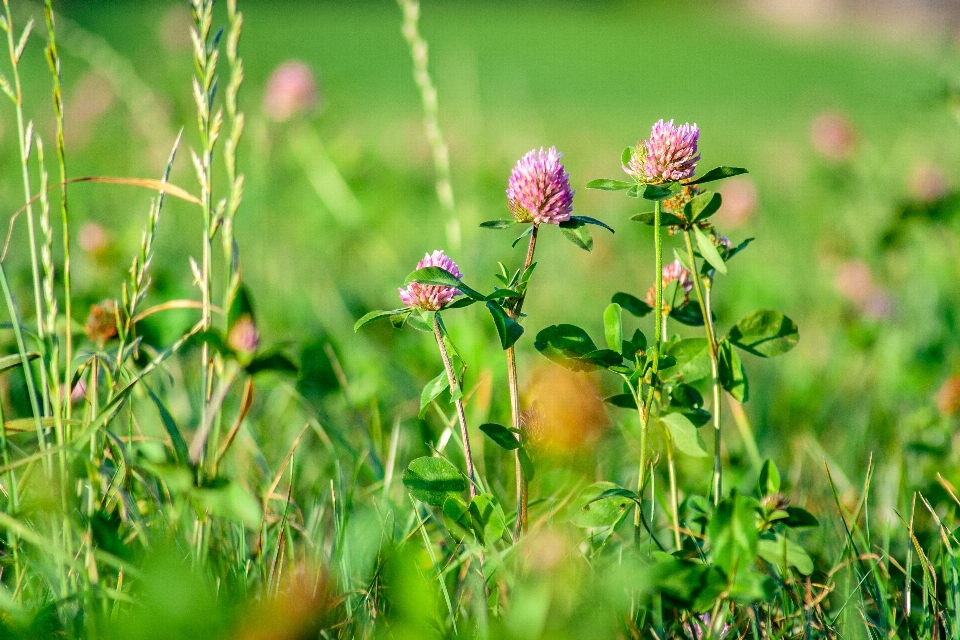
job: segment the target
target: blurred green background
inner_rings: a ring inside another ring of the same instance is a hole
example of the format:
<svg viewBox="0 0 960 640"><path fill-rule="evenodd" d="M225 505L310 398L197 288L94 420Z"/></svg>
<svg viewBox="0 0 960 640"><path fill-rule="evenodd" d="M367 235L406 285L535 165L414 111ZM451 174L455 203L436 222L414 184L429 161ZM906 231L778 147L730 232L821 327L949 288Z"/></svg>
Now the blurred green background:
<svg viewBox="0 0 960 640"><path fill-rule="evenodd" d="M746 408L763 453L776 458L794 481L820 475L824 456L838 463L841 483L862 473L871 450L880 457L895 488L916 441L937 447L951 436L951 405L936 406L938 388L960 369L957 225L948 208L939 223L904 226L895 242L882 242L904 204L948 201L960 168L960 127L948 108L947 89L958 69L958 44L947 21L919 26L866 24L855 15L800 24L782 23L744 4L720 2L423 2L420 29L429 46L429 67L438 91L440 125L449 149L458 235L435 194L434 165L397 5L384 1L241 2L246 80L240 102L249 119L240 154L246 194L237 222L244 277L255 298L265 341L298 350L316 337L332 340L350 377L355 403L375 397L406 420L414 418L420 387L440 370L425 335L379 326L355 335L352 322L370 309L398 307L396 288L425 252L444 247L475 288L490 289L498 260L516 268L524 258L509 232L480 230L480 221L508 216L504 192L513 163L531 148L555 145L562 153L577 194L574 210L616 227L616 236L597 230L592 255L579 250L548 229L541 242L520 357L524 385L547 363L532 349L532 335L549 324L571 321L600 336L602 309L617 290L642 296L653 282L652 233L627 219L639 211L637 201L583 188L594 177L620 178L619 151L644 136L659 117L700 125L703 169L722 164L749 167L751 176L726 183L718 227L735 241L758 238L716 286L715 307L721 332L754 307L777 307L799 323L802 341L789 356L769 362L749 360L753 396ZM187 146L197 146L190 80L189 10L184 2L63 2L59 19L67 111L69 174L158 177L177 132L186 127L172 181L197 191ZM90 303L117 295L144 226L151 193L126 187L84 184L70 187L75 234L74 290ZM188 204L169 201L160 222L153 299L197 298L187 260L200 254L201 218ZM304 61L317 80L316 105L279 123L264 112L264 92L272 70L289 59ZM487 372L502 384L506 375L492 325L482 309L470 308L447 320L476 380ZM22 202L12 111L6 106L0 124L0 211L13 212ZM24 62L28 108L45 140L52 140L53 117L38 38ZM30 300L23 225L11 245L22 300ZM491 403L471 409L505 421L507 396L499 384ZM730 457L744 455L733 427L726 429ZM178 326L154 324L157 340L172 339ZM167 315L186 327L194 314ZM350 190L337 192L338 173Z"/></svg>

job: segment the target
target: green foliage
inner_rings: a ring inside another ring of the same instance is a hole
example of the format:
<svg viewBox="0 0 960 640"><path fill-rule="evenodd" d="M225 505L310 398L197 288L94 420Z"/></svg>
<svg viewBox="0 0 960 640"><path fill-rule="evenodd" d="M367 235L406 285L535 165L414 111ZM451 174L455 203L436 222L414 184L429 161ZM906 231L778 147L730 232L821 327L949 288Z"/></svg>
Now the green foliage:
<svg viewBox="0 0 960 640"><path fill-rule="evenodd" d="M689 185L703 184L731 177L748 173L746 169L734 167L721 166L710 170L698 178L688 183Z"/></svg>
<svg viewBox="0 0 960 640"><path fill-rule="evenodd" d="M757 505L755 500L746 496L733 495L720 501L709 523L708 538L711 545L711 555L713 562L727 574L733 576L748 570L757 554L759 536L755 525Z"/></svg>
<svg viewBox="0 0 960 640"><path fill-rule="evenodd" d="M625 310L637 317L643 317L649 314L653 309L649 304L630 294L620 292L613 295L611 302L618 305Z"/></svg>
<svg viewBox="0 0 960 640"><path fill-rule="evenodd" d="M727 338L731 344L752 354L762 357L771 357L788 352L796 345L799 339L799 332L796 324L787 317L777 311L769 310L758 310L741 319L729 332Z"/></svg>
<svg viewBox="0 0 960 640"><path fill-rule="evenodd" d="M582 491L576 502L580 506L570 519L575 526L586 528L599 527L613 527L625 517L636 500L636 495L609 482L597 482Z"/></svg>
<svg viewBox="0 0 960 640"><path fill-rule="evenodd" d="M490 439L500 447L506 450L514 450L520 448L521 442L517 439L517 435L505 426L495 423L485 423L479 427L481 431L487 435Z"/></svg>
<svg viewBox="0 0 960 640"><path fill-rule="evenodd" d="M505 310L498 303L491 301L487 301L486 306L494 322L500 341L501 347L504 349L511 347L522 335L524 331L522 326L508 316Z"/></svg>
<svg viewBox="0 0 960 640"><path fill-rule="evenodd" d="M957 637L960 585L956 554L954 413L946 384L957 373L953 242L958 212L956 192L907 201L885 177L922 161L902 150L931 147L907 128L890 133L905 143L867 168L880 121L863 114L913 102L926 75L917 68L890 63L897 82L873 87L870 67L845 48L844 67L873 95L890 95L852 118L862 131L853 155L837 164L802 151L809 123L769 107L792 166L754 177L767 228L761 251L738 262L736 283L715 279L753 238L729 248L716 242L730 219L719 194L706 192L684 206L683 216L661 213L661 247L649 228L598 237L596 255L559 262L544 249L538 257L547 263L534 294L521 310L535 262L525 269L500 269L500 286L487 296L441 270L412 273L413 280L464 292L445 311L482 303L487 309L445 314L461 353L435 312L404 308L363 313L391 295L395 257L444 235L466 274L481 272L491 240L468 231L476 211L502 211L504 157L476 153L455 208L440 162L449 155L457 166L462 131L448 151L432 128L437 184L419 163L397 162L381 132L421 119L408 99L342 117L360 82L389 97L408 93L409 72L391 64L406 56L370 56L347 75L336 66L351 55L334 38L314 38L336 99L321 118L273 121L251 108L251 142L239 141L239 28L232 1L216 11L195 0L198 129L185 134L195 160L198 197L187 194L151 249L162 198L155 200L131 275L119 292L109 274L124 274L121 240L138 234L118 192L72 185L62 230L55 212L38 202L10 222L16 234L1 269L7 313L1 333L3 461L0 463L0 638L611 638ZM180 75L150 46L148 59L99 30L117 9L73 7L64 67L77 55L110 81L132 107L121 114L159 139L171 138L190 109L180 88L160 96L162 78ZM0 19L14 54L0 78L11 108L1 116L9 177L33 182L43 119L30 110L50 79L27 77L42 49L56 77L54 111L59 110L59 60L52 17L39 47L30 27ZM656 340L654 309L627 292L604 308L602 346L576 325L544 326L568 314L593 333L602 310L586 308L620 284L642 292L661 275L653 272L656 255L674 253L706 290L685 294L676 286L662 341ZM403 44L394 23L323 5L275 21L289 40L301 30L335 29L358 37L359 50ZM705 59L730 43L730 27L711 25L713 8L675 19L675 7L642 7L657 36L683 50L693 33ZM599 179L589 189L627 192L607 210L578 194L577 211L654 225L654 213L635 213L679 194L681 186ZM104 175L138 175L140 145L116 145L116 108L96 121L97 141L72 164ZM759 369L749 385L741 351L767 358L791 350L799 338L796 323L773 310L753 312L724 334L712 334L761 301L782 305L830 348L808 350ZM578 65L609 70L610 48L637 39L614 7L592 8L610 34L623 33L547 72L573 78ZM87 340L83 328L88 302L117 298L119 336ZM445 392L445 371L420 388L438 365L433 333L437 321L458 383L449 398L465 404L465 443ZM502 350L516 347L524 428L518 434L508 421ZM715 118L705 141L737 140L731 152L745 158L762 146L749 119L732 127ZM722 427L722 487L712 491L708 455L696 429L714 419ZM536 14L520 6L485 13L465 29L430 29L463 45L491 20ZM265 344L245 356L231 346L231 332L244 315L255 320ZM743 60L782 61L743 26L733 29ZM547 358L575 372L595 373L572 381L539 363L523 341L521 323L539 330L535 346ZM515 522L514 451L529 485L529 529ZM575 215L560 233L589 251L597 218ZM580 105L584 126L614 131L611 103ZM282 244L282 261L242 253L239 237ZM825 43L810 67L831 87L839 74ZM952 136L933 123L923 135L934 136L946 151L931 161L948 176ZM591 33L578 9L552 23L564 35ZM89 250L79 226L99 220L109 247ZM351 332L383 318L428 333ZM870 265L870 284L851 293L843 284L859 262ZM424 18L446 25L463 7L424 7ZM718 78L719 94L694 97L720 106L741 85ZM885 471L857 488L869 450ZM444 62L414 55L419 84ZM746 171L720 166L691 183L711 183ZM428 50L401 1L414 53ZM817 459L836 477L835 504L829 502ZM266 78L271 70L248 48L250 77ZM239 2L255 19L277 11L266 4ZM475 482L468 483L466 445L473 444ZM488 220L481 228L514 229L515 220ZM162 177L190 187L182 167ZM532 21L512 20L504 43ZM612 411L608 425L598 406L601 397ZM28 222L44 234L26 242Z"/></svg>
<svg viewBox="0 0 960 640"><path fill-rule="evenodd" d="M443 506L446 499L452 495L456 496L466 490L466 482L455 466L445 459L434 457L422 457L412 460L403 474L403 483L415 498L433 506Z"/></svg>
<svg viewBox="0 0 960 640"><path fill-rule="evenodd" d="M636 185L634 182L627 182L610 179L597 179L591 181L586 184L586 188L598 190L607 190L611 191L628 189Z"/></svg>
<svg viewBox="0 0 960 640"><path fill-rule="evenodd" d="M674 447L678 451L694 458L709 457L701 443L694 424L682 413L667 413L660 416L660 420L669 434Z"/></svg>

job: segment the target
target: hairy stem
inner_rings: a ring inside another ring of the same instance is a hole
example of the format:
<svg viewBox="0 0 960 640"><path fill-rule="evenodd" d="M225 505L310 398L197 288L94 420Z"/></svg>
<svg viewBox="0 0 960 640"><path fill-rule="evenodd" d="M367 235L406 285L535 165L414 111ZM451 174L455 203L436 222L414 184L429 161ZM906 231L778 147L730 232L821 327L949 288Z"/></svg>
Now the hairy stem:
<svg viewBox="0 0 960 640"><path fill-rule="evenodd" d="M670 492L674 540L677 551L681 548L680 528L679 519L679 503L675 464L672 439L668 436L667 441L667 452L668 470L670 485Z"/></svg>
<svg viewBox="0 0 960 640"><path fill-rule="evenodd" d="M515 472L516 478L517 512L514 535L516 540L527 529L528 517L528 482L523 473L519 448L515 452ZM515 348L512 344L506 351L506 355L508 371L508 382L511 406L512 426L516 431L518 440L522 439L520 432L522 428L520 404L519 399L519 388L516 364ZM521 275L529 269L532 263L537 241L539 226L534 223L529 242L523 269ZM507 310L509 317L515 321L519 319L527 290L524 286L522 294Z"/></svg>
<svg viewBox="0 0 960 640"><path fill-rule="evenodd" d="M661 227L662 205L661 201L655 201L654 216L655 253L656 258L655 293L655 333L653 349L653 358L650 383L645 402L642 407L638 404L640 415L641 441L640 446L640 465L638 476L637 492L640 499L636 509L635 518L635 538L639 543L641 523L641 509L642 497L645 480L647 438L650 414L658 379L661 344L663 340L663 330L664 318L663 314L662 249ZM638 382L638 397L640 393L641 386Z"/></svg>
<svg viewBox="0 0 960 640"><path fill-rule="evenodd" d="M690 262L691 275L703 318L706 337L708 341L708 348L711 364L713 404L712 418L715 438L715 451L712 490L714 505L719 502L722 487L721 442L721 386L719 376L718 347L712 318L709 287L705 287L698 272L695 258L690 229L685 229L684 235L688 258Z"/></svg>
<svg viewBox="0 0 960 640"><path fill-rule="evenodd" d="M475 473L462 397L457 397L455 391L459 386L445 346L439 320L439 316L434 314L434 332L448 379L450 393L456 397L455 404L460 426L469 483L469 491L471 499L475 498L477 494Z"/></svg>

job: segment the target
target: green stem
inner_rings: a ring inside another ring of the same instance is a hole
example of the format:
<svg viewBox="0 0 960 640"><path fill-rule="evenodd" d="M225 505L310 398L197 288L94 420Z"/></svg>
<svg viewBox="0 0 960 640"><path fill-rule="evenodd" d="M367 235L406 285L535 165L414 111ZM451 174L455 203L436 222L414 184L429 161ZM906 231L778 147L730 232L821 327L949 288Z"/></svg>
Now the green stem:
<svg viewBox="0 0 960 640"><path fill-rule="evenodd" d="M0 282L10 318L13 327L24 376L26 381L29 399L41 450L45 450L47 446L46 436L43 430L40 408L38 403L32 368L28 357L20 320L16 305L11 292L5 269L0 261ZM49 476L49 458L44 455L43 462L45 471Z"/></svg>
<svg viewBox="0 0 960 640"><path fill-rule="evenodd" d="M477 494L475 472L462 397L457 397L455 404L459 421L469 483L469 491L471 499L475 498ZM433 324L435 337L437 341L443 363L447 374L450 392L456 398L456 390L460 388L451 364L443 338L438 314L435 314Z"/></svg>
<svg viewBox="0 0 960 640"><path fill-rule="evenodd" d="M672 513L672 520L675 546L678 551L681 547L680 529L679 516L679 506L678 489L676 477L676 472L672 440L668 434L666 443L669 479L670 483L670 493Z"/></svg>
<svg viewBox="0 0 960 640"><path fill-rule="evenodd" d="M640 456L640 468L638 474L638 486L637 491L641 504L645 479L647 435L651 408L653 402L658 379L660 354L663 337L663 291L662 272L663 268L661 228L662 201L655 201L654 210L654 224L656 265L655 286L655 331L651 379L646 399L641 409L639 403L641 433ZM641 505L638 503L635 518L635 536L639 543L641 520ZM638 396L641 387L638 383Z"/></svg>
<svg viewBox="0 0 960 640"><path fill-rule="evenodd" d="M32 191L28 166L28 149L30 142L27 138L23 106L23 100L14 32L9 0L4 0L4 4L7 26L7 36L8 50L11 63L14 85L16 113L21 166L21 174L26 204L27 223L30 248L31 268L38 335L42 341L45 335L42 317L41 286L32 201ZM49 408L49 400L48 385L44 381L41 387L44 412ZM43 381L47 377L45 368L42 364L39 368Z"/></svg>
<svg viewBox="0 0 960 640"><path fill-rule="evenodd" d="M515 523L514 538L519 539L520 535L527 530L528 516L528 492L529 484L523 473L519 448L515 452L515 466L517 505L517 515ZM508 384L510 396L512 421L512 427L516 432L518 440L522 440L522 427L519 397L519 389L514 346L511 345L506 351L508 374ZM539 226L534 222L529 242L521 278L532 263L537 241ZM526 294L526 288L524 285L521 295L514 304L507 309L508 316L515 321L519 321Z"/></svg>
<svg viewBox="0 0 960 640"><path fill-rule="evenodd" d="M19 502L16 473L10 467L9 444L7 440L5 426L6 422L2 402L0 402L0 447L2 447L2 457L4 466L8 468L6 484L8 495L8 502L6 506L6 512L13 516L19 516ZM22 568L19 555L19 541L15 532L8 530L7 535L7 544L12 553L14 567L15 583L19 584L22 578Z"/></svg>
<svg viewBox="0 0 960 640"><path fill-rule="evenodd" d="M64 255L63 272L64 296L64 310L66 325L64 340L65 348L65 369L63 377L63 383L68 399L64 406L68 426L72 411L72 403L68 400L72 390L72 370L73 348L72 325L72 285L69 224L66 183L67 179L64 138L64 110L61 82L60 61L56 42L54 14L51 0L45 0L45 14L48 31L48 60L53 82L53 101L55 109L57 133L57 152L61 186L61 200L62 238Z"/></svg>
<svg viewBox="0 0 960 640"><path fill-rule="evenodd" d="M715 438L715 450L712 489L713 499L715 506L719 501L722 488L721 439L721 386L719 377L718 346L712 316L710 300L710 288L704 284L700 277L694 255L691 234L689 229L684 229L684 235L688 258L690 262L691 275L703 318L711 365L713 404L712 418Z"/></svg>

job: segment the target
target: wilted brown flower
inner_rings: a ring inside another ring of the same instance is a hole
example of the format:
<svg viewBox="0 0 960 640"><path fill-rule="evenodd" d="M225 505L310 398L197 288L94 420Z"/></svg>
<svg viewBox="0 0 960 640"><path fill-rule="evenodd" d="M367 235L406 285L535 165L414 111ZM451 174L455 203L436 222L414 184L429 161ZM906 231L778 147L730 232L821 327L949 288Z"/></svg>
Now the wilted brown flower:
<svg viewBox="0 0 960 640"><path fill-rule="evenodd" d="M331 614L337 603L329 576L325 573L318 573L300 566L294 570L292 577L288 578L277 594L252 604L243 619L234 637L240 640L298 640L302 638L316 638L321 630L329 628L332 623Z"/></svg>
<svg viewBox="0 0 960 640"><path fill-rule="evenodd" d="M760 501L760 505L763 510L769 512L771 511L784 510L789 506L790 500L784 493L775 493L764 496Z"/></svg>
<svg viewBox="0 0 960 640"><path fill-rule="evenodd" d="M960 414L960 374L955 374L946 380L937 392L936 399L936 404L940 413L945 416L954 416Z"/></svg>
<svg viewBox="0 0 960 640"><path fill-rule="evenodd" d="M663 201L663 206L666 211L682 219L686 219L683 212L684 206L702 192L697 185L685 185L677 194L670 198Z"/></svg>
<svg viewBox="0 0 960 640"><path fill-rule="evenodd" d="M85 332L89 340L102 348L107 341L117 335L116 304L114 300L110 299L106 299L100 303L92 306L89 313L85 326Z"/></svg>

